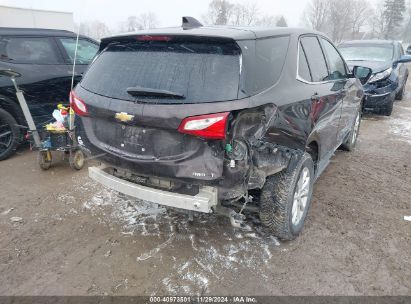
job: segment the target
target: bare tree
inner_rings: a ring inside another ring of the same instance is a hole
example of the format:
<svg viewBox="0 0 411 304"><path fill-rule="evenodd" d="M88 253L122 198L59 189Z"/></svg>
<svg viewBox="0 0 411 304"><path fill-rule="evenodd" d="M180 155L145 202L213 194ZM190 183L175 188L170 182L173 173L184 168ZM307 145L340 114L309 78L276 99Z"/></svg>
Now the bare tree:
<svg viewBox="0 0 411 304"><path fill-rule="evenodd" d="M406 42L411 42L411 2L408 2L407 5L407 10L405 18L405 21L402 34L402 40Z"/></svg>
<svg viewBox="0 0 411 304"><path fill-rule="evenodd" d="M261 17L256 21L256 25L258 26L265 27L275 27L277 23L279 18L275 16L269 15L265 15Z"/></svg>
<svg viewBox="0 0 411 304"><path fill-rule="evenodd" d="M385 19L384 14L383 0L380 0L380 3L376 5L374 9L372 10L370 14L370 18L368 20L368 25L370 29L368 35L371 38L383 38L384 34L386 30L386 23Z"/></svg>
<svg viewBox="0 0 411 304"><path fill-rule="evenodd" d="M234 5L233 6L232 11L231 20L229 20L229 23L236 26L248 26L255 25L257 21L259 10L256 2L252 3L251 1L250 3L242 4L238 3Z"/></svg>
<svg viewBox="0 0 411 304"><path fill-rule="evenodd" d="M325 32L330 35L334 42L341 42L346 34L350 31L351 16L353 11L352 0L329 0L329 9Z"/></svg>
<svg viewBox="0 0 411 304"><path fill-rule="evenodd" d="M135 31L139 29L139 24L136 16L129 16L127 19L126 23L127 31Z"/></svg>
<svg viewBox="0 0 411 304"><path fill-rule="evenodd" d="M227 25L232 15L234 6L232 3L227 0L212 0L209 4L208 12L207 13L204 17L205 21L208 23L215 25Z"/></svg>
<svg viewBox="0 0 411 304"><path fill-rule="evenodd" d="M137 19L138 24L139 24L138 28L141 29L150 29L158 27L159 22L158 21L156 14L152 12L148 12L146 13L140 14Z"/></svg>
<svg viewBox="0 0 411 304"><path fill-rule="evenodd" d="M288 26L285 18L283 17L285 16L280 16L277 22L276 21L276 26L279 27L286 27Z"/></svg>
<svg viewBox="0 0 411 304"><path fill-rule="evenodd" d="M404 17L403 15L405 11L405 0L385 0L384 7L384 16L386 24L384 36L387 39L392 39L397 34L399 29L402 24Z"/></svg>
<svg viewBox="0 0 411 304"><path fill-rule="evenodd" d="M330 8L329 1L327 0L312 0L307 6L303 14L305 20L306 25L314 29L319 31L323 31L326 27L326 25L328 20L328 16Z"/></svg>
<svg viewBox="0 0 411 304"><path fill-rule="evenodd" d="M102 22L98 20L94 20L96 21L87 22L80 24L80 34L88 36L93 38L97 40L99 40L103 37L107 36L111 34L111 32L105 23Z"/></svg>
<svg viewBox="0 0 411 304"><path fill-rule="evenodd" d="M363 27L366 23L372 13L372 9L370 7L370 3L366 0L352 0L351 4L352 4L353 8L351 12L351 38L353 39L358 38L358 35Z"/></svg>

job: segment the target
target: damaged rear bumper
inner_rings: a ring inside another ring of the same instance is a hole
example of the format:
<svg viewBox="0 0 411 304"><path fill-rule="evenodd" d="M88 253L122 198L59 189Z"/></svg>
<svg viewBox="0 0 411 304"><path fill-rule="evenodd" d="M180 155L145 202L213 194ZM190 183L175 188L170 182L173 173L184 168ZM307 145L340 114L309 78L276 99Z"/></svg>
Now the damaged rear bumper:
<svg viewBox="0 0 411 304"><path fill-rule="evenodd" d="M89 167L89 177L101 184L111 189L135 198L171 207L188 210L206 213L211 213L218 202L217 189L218 188L206 186L200 187L198 194L192 195L181 194L172 192L149 187L130 182L108 173L104 166L100 167Z"/></svg>

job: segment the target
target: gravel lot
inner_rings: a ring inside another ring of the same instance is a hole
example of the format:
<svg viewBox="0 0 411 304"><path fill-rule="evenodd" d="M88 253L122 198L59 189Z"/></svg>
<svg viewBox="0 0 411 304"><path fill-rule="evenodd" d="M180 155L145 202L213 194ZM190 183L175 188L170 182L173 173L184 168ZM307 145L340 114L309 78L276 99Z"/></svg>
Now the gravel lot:
<svg viewBox="0 0 411 304"><path fill-rule="evenodd" d="M35 154L24 149L16 156L0 164L0 295L180 295L184 294L315 295L411 295L411 223L403 218L411 215L411 86L408 86L408 100L397 102L392 117L364 116L357 148L353 153L338 151L327 169L315 185L313 202L303 234L294 242L280 243L276 239L262 236L256 231L247 232L233 229L226 218L211 216L197 216L192 224L183 216L146 203L130 200L103 188L88 179L86 170L75 172L62 162L45 173L38 169Z"/></svg>

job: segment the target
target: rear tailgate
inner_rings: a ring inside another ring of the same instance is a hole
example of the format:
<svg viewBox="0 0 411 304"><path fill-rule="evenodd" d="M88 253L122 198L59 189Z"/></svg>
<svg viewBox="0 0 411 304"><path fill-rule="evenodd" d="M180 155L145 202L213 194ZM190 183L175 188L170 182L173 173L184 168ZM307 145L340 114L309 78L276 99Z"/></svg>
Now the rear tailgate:
<svg viewBox="0 0 411 304"><path fill-rule="evenodd" d="M241 61L241 51L234 41L226 39L202 39L186 37L172 37L150 40L133 37L128 40L111 44L100 54L76 89L75 94L84 101L88 109L88 116L82 117L82 128L89 147L97 153L106 153L103 158L117 166L125 167L142 174L164 177L204 180L215 180L221 177L223 169L224 141L198 137L178 132L178 128L184 118L190 116L230 111L238 96ZM176 92L176 96L133 94L127 92L130 87L146 88L156 91Z"/></svg>

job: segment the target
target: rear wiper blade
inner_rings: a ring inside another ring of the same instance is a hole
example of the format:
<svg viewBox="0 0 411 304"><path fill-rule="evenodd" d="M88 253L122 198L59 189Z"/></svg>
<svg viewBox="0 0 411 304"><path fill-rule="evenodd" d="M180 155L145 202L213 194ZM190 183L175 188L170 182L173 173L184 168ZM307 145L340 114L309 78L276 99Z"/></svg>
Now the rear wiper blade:
<svg viewBox="0 0 411 304"><path fill-rule="evenodd" d="M184 95L179 93L166 90L148 88L137 86L133 87L130 87L126 89L127 93L133 96L145 96L166 97L172 97L180 99L185 99Z"/></svg>

